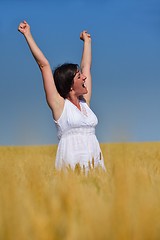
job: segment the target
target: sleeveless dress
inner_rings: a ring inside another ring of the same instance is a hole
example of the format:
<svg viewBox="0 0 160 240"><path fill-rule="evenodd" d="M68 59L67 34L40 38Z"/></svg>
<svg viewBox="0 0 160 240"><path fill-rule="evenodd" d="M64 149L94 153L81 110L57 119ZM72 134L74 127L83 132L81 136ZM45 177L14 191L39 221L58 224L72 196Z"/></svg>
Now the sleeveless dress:
<svg viewBox="0 0 160 240"><path fill-rule="evenodd" d="M85 101L80 100L80 104L81 110L80 110L71 102L67 99L65 99L64 109L59 119L55 123L57 128L59 141L56 157L55 167L59 170L69 167L74 170L77 164L83 169L87 171L91 168L100 166L105 170L104 162L100 146L95 134L95 128L98 122L98 120L96 116L93 112L89 107Z"/></svg>

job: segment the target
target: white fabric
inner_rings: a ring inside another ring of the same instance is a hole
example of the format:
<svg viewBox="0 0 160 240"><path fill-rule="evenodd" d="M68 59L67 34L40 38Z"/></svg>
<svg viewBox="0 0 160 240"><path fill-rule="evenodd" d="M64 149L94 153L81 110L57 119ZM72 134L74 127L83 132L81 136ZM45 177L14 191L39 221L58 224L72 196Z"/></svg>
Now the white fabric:
<svg viewBox="0 0 160 240"><path fill-rule="evenodd" d="M69 166L73 169L75 168L76 164L80 165L82 169L86 169L87 170L91 167L93 167L93 159L94 161L94 167L100 166L105 169L103 158L99 144L95 134L95 128L98 122L97 117L84 101L80 101L81 111L72 103L67 99L65 99L64 109L58 121L55 121L57 127L58 133L59 142L57 152L55 165L56 169L62 169Z"/></svg>

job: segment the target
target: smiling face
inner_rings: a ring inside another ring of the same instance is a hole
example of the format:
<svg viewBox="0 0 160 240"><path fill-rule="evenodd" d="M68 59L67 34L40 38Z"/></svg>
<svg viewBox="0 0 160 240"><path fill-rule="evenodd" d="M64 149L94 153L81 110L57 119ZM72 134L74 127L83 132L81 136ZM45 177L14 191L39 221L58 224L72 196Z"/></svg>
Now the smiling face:
<svg viewBox="0 0 160 240"><path fill-rule="evenodd" d="M83 74L82 74L80 70L78 69L74 78L74 82L72 86L72 90L74 91L76 96L78 97L88 93L87 87L86 86L85 81L87 77Z"/></svg>

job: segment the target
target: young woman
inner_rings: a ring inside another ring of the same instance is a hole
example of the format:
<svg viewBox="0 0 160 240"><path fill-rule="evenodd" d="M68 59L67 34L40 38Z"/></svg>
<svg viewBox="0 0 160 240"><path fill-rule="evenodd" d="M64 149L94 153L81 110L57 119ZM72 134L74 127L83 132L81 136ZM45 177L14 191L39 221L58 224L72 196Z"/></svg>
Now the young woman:
<svg viewBox="0 0 160 240"><path fill-rule="evenodd" d="M91 168L94 168L99 166L105 169L104 162L99 144L95 134L95 128L98 122L97 118L89 107L91 95L91 71L90 73L91 65L91 35L85 31L80 34L80 38L84 43L81 63L79 68L78 64L67 63L63 64L55 69L53 74L48 61L33 39L30 29L30 27L26 21L22 21L19 26L18 29L24 36L33 56L35 59L40 69L42 75L47 102L53 114L54 121L57 128L59 141L55 164L56 169L63 169L70 167L74 170L78 164L83 170L87 171Z"/></svg>

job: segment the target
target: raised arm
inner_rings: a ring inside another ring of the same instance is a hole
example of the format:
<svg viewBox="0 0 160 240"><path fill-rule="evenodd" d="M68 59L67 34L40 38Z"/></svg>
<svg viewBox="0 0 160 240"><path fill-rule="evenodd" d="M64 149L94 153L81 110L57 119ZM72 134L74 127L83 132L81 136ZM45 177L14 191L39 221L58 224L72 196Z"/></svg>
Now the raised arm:
<svg viewBox="0 0 160 240"><path fill-rule="evenodd" d="M80 66L83 74L87 77L86 79L86 83L88 91L88 93L83 97L87 100L86 101L88 104L89 105L91 97L92 90L92 86L91 71L91 57L92 59L91 50L91 38L90 34L87 33L87 31L83 31L80 35L80 39L84 41L83 48L82 57Z"/></svg>
<svg viewBox="0 0 160 240"><path fill-rule="evenodd" d="M32 36L30 29L30 27L26 21L22 21L24 22L21 22L18 28L18 29L24 36L27 42L32 54L36 61L39 67L42 74L43 81L46 98L47 102L53 113L55 120L57 120L60 116L62 112L64 104L64 100L59 94L54 83L54 81L52 71L50 65L48 61L42 52L37 45Z"/></svg>

